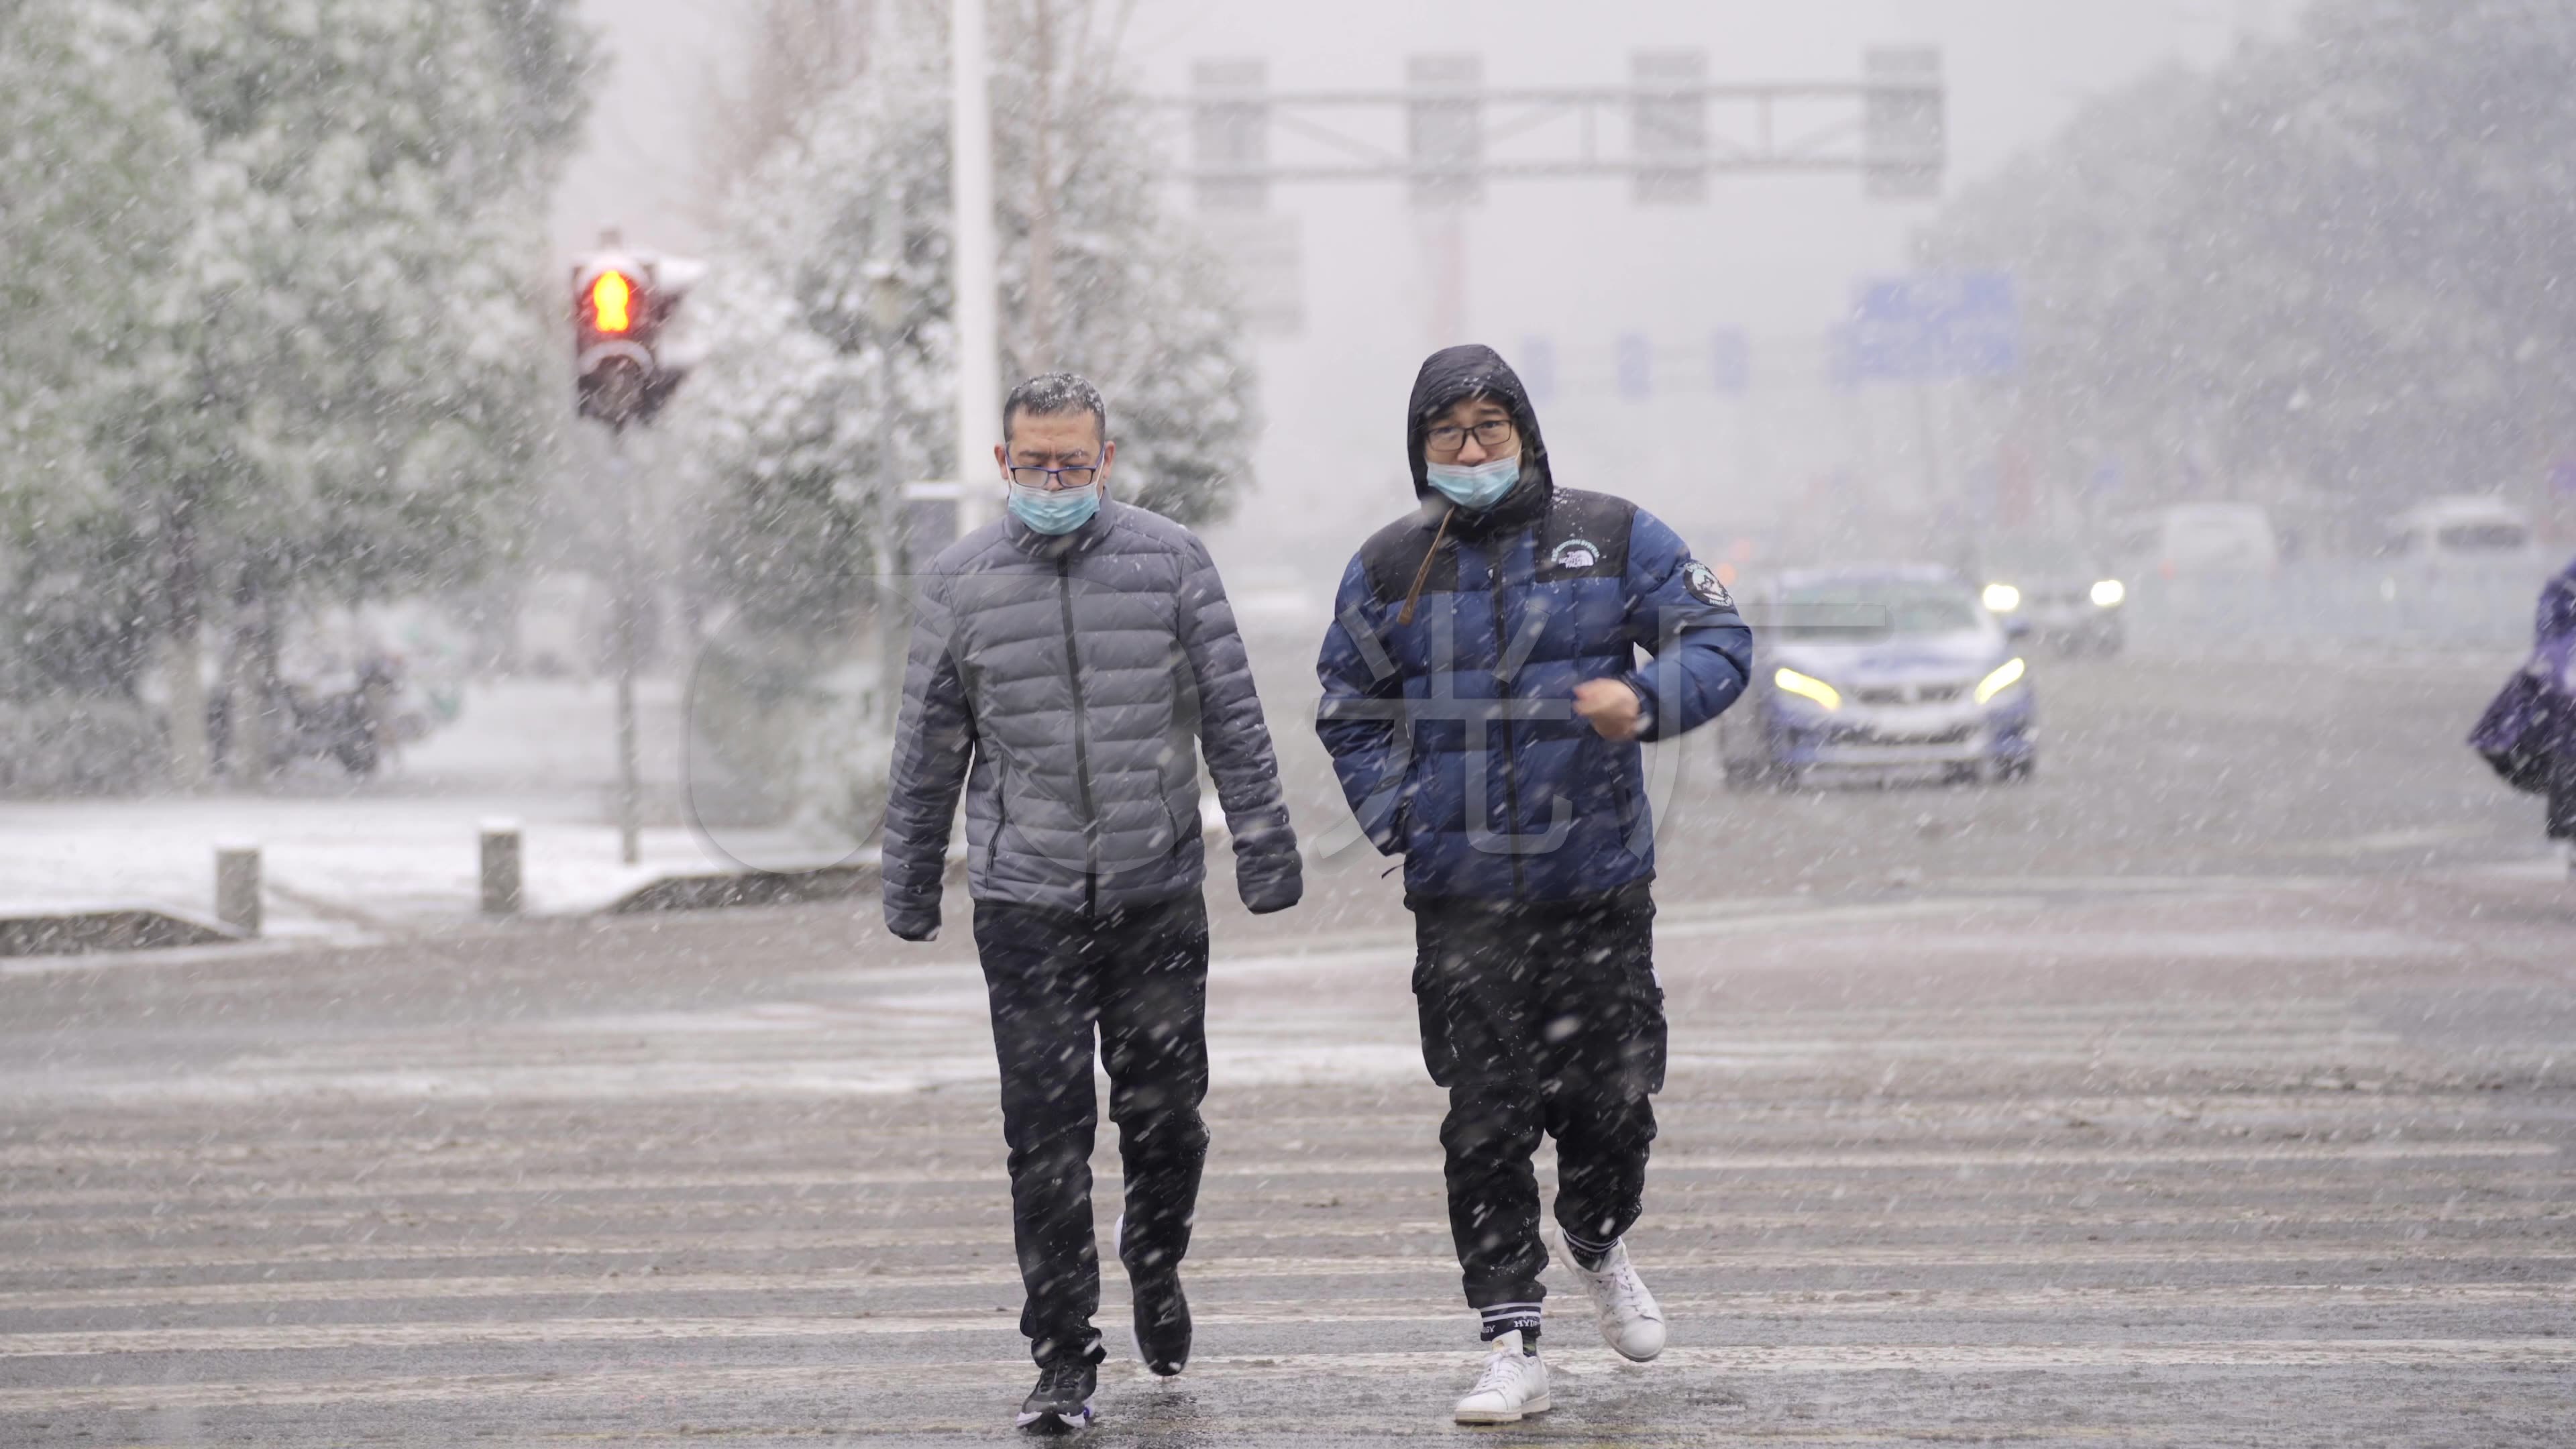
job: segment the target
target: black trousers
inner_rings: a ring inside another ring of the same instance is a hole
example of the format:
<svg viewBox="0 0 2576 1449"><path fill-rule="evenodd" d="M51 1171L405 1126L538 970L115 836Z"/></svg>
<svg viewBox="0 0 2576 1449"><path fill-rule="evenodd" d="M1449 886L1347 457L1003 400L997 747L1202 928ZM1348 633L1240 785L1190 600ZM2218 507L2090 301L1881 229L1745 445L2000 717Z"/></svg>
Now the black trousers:
<svg viewBox="0 0 2576 1449"><path fill-rule="evenodd" d="M1209 1082L1203 1015L1210 939L1203 899L1196 895L1094 918L984 901L975 905L975 935L987 984L1000 1077L1017 1257L1026 1295L1021 1326L1040 1365L1105 1357L1093 1321L1100 1295L1090 1163L1099 1110L1093 1084L1094 1040L1111 1082L1110 1116L1118 1124L1126 1196L1122 1257L1132 1276L1176 1269L1188 1245L1209 1135L1198 1110Z"/></svg>
<svg viewBox="0 0 2576 1449"><path fill-rule="evenodd" d="M1667 1042L1662 993L1652 968L1652 898L1644 885L1576 902L1517 905L1458 901L1414 901L1418 950L1414 979L1426 1065L1450 1099L1441 1130L1450 1218L1467 1300L1483 1316L1485 1336L1538 1329L1547 1253L1540 1235L1539 1198L1532 1158L1543 1133L1556 1140L1559 1171L1556 1217L1563 1230L1586 1242L1606 1243L1624 1234L1641 1213L1644 1173L1656 1126L1649 1095L1663 1086Z"/></svg>

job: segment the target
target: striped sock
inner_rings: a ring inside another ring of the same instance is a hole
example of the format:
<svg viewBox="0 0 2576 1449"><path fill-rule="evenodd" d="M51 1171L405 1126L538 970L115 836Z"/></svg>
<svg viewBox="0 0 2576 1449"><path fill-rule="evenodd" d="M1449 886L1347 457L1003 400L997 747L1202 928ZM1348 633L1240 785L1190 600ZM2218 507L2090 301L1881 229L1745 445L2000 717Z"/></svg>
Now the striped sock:
<svg viewBox="0 0 2576 1449"><path fill-rule="evenodd" d="M1577 1265L1588 1271L1598 1270L1618 1241L1615 1237L1605 1242L1595 1242L1578 1236L1571 1232L1563 1232L1564 1242Z"/></svg>
<svg viewBox="0 0 2576 1449"><path fill-rule="evenodd" d="M1508 1332L1520 1332L1526 1351L1535 1352L1534 1344L1541 1330L1541 1305L1535 1302L1488 1305L1480 1309L1482 1340L1489 1342Z"/></svg>

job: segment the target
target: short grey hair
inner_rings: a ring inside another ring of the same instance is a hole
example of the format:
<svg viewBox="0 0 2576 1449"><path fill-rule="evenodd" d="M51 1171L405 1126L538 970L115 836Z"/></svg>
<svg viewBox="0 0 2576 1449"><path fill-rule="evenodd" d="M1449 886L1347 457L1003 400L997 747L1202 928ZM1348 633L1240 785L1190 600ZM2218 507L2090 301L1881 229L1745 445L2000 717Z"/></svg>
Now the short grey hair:
<svg viewBox="0 0 2576 1449"><path fill-rule="evenodd" d="M1104 441L1108 438L1105 402L1096 387L1082 376L1068 372L1052 372L1031 377L1012 388L1003 405L1004 438L1007 443L1015 417L1024 412L1034 416L1056 416L1083 410L1093 415L1099 435Z"/></svg>

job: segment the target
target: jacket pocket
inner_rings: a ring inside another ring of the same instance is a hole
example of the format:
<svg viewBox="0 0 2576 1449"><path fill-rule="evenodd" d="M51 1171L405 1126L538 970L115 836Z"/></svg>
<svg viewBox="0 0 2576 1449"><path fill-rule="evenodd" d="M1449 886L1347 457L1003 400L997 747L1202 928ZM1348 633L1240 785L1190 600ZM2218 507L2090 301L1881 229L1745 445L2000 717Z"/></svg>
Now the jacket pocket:
<svg viewBox="0 0 2576 1449"><path fill-rule="evenodd" d="M1429 958L1418 948L1410 983L1417 1002L1418 1022L1425 1066L1434 1084L1445 1088L1451 1085L1456 1075L1455 1049L1450 1036L1447 1011L1439 975L1432 967Z"/></svg>
<svg viewBox="0 0 2576 1449"><path fill-rule="evenodd" d="M986 848L984 866L987 883L991 881L997 862L1003 834L1007 827L1009 793L1006 773L997 762L994 823Z"/></svg>
<svg viewBox="0 0 2576 1449"><path fill-rule="evenodd" d="M1621 1044L1620 1078L1625 1095L1646 1096L1664 1089L1668 1060L1668 1025L1664 994L1654 962L1652 924L1655 912L1650 896L1638 891L1611 909L1599 924L1598 935L1613 970Z"/></svg>
<svg viewBox="0 0 2576 1449"><path fill-rule="evenodd" d="M1666 1085L1669 1031L1664 996L1650 957L1640 957L1631 964L1628 988L1631 1029L1626 1066L1634 1090L1642 1096L1660 1092Z"/></svg>
<svg viewBox="0 0 2576 1449"><path fill-rule="evenodd" d="M1622 849L1642 858L1645 852L1638 837L1641 814L1637 791L1627 773L1624 760L1614 751L1607 762L1618 842Z"/></svg>
<svg viewBox="0 0 2576 1449"><path fill-rule="evenodd" d="M1417 744L1407 760L1405 773L1396 791L1393 826L1395 853L1409 856L1429 849L1431 832L1437 829L1437 792L1440 781L1439 756Z"/></svg>

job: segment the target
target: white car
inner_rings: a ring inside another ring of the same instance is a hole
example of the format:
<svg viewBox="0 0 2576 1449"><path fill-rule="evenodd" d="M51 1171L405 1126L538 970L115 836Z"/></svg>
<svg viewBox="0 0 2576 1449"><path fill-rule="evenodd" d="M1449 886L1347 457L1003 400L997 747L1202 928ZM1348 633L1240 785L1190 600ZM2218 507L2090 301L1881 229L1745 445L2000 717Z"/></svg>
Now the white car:
<svg viewBox="0 0 2576 1449"><path fill-rule="evenodd" d="M2125 644L2124 606L2128 592L2126 583L2084 549L2068 541L2029 535L2005 535L1981 541L1974 549L1968 577L1982 581L1981 601L1997 617L2026 627L2032 643L2044 643L2065 654L2117 655Z"/></svg>
<svg viewBox="0 0 2576 1449"><path fill-rule="evenodd" d="M2383 557L2438 566L2456 565L2474 568L2500 566L2522 572L2544 561L2530 519L2523 511L2494 497L2454 495L2429 500L2390 519L2380 552Z"/></svg>
<svg viewBox="0 0 2576 1449"><path fill-rule="evenodd" d="M2281 550L2267 511L2256 504L2237 502L2203 502L2179 504L2128 519L2119 527L2117 550L2122 571L2127 577L2270 573L2278 564Z"/></svg>

